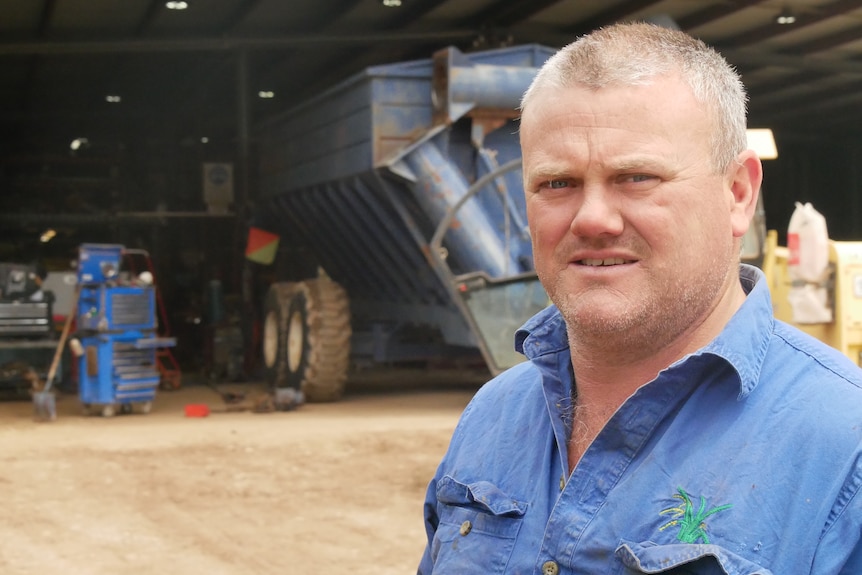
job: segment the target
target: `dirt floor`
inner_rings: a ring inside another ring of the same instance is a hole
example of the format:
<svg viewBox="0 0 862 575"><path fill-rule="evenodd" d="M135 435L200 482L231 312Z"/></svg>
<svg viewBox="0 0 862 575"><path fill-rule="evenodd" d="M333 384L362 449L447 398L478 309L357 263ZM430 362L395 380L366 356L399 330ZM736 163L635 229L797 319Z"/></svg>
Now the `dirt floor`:
<svg viewBox="0 0 862 575"><path fill-rule="evenodd" d="M390 372L350 384L345 399L338 403L305 405L295 411L260 414L249 411L227 412L218 394L205 386L189 385L175 391L159 391L151 413L107 417L83 415L76 395L61 396L55 422L35 422L31 401L0 402L0 487L3 491L0 530L0 572L7 574L181 574L303 574L324 572L380 575L414 573L423 548L422 502L426 485L446 447L459 414L481 383L476 377L456 378ZM212 412L205 418L185 417L185 405L206 403ZM249 399L262 391L256 384L234 384L221 389L247 393Z"/></svg>

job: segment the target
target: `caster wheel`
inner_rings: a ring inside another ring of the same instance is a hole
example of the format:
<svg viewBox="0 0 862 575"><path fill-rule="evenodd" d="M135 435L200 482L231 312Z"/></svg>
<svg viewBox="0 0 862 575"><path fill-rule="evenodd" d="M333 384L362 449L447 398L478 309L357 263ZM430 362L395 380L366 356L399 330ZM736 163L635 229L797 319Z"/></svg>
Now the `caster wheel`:
<svg viewBox="0 0 862 575"><path fill-rule="evenodd" d="M81 405L81 409L82 415L87 416L91 415L91 405L86 403Z"/></svg>
<svg viewBox="0 0 862 575"><path fill-rule="evenodd" d="M140 412L144 414L147 414L151 412L152 406L152 402L147 401L140 404Z"/></svg>
<svg viewBox="0 0 862 575"><path fill-rule="evenodd" d="M132 413L133 409L132 404L125 403L120 405L120 413L123 414L128 414Z"/></svg>
<svg viewBox="0 0 862 575"><path fill-rule="evenodd" d="M115 414L115 407L112 405L105 405L102 409L101 413L103 417L113 417Z"/></svg>

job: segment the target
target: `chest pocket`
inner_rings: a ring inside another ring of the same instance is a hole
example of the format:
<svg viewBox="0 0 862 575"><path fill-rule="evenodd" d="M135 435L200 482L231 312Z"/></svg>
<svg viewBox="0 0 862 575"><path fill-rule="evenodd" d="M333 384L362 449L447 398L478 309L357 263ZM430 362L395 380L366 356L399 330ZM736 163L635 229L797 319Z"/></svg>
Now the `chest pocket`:
<svg viewBox="0 0 862 575"><path fill-rule="evenodd" d="M503 573L511 555L527 504L515 500L491 483L483 481L467 484L459 482L450 476L445 476L437 482L436 496L438 502L439 524L432 543L432 554L435 574L476 573Z"/></svg>
<svg viewBox="0 0 862 575"><path fill-rule="evenodd" d="M658 545L651 543L636 543L624 542L615 550L615 555L622 564L611 571L615 575L650 574L685 575L773 575L772 571L764 568L719 546L710 544L682 544Z"/></svg>

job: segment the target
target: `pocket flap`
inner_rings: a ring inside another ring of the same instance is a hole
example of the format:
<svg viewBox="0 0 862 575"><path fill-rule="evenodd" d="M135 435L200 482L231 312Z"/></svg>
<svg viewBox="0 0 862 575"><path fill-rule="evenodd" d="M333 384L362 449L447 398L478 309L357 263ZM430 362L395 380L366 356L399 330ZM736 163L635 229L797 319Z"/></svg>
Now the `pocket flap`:
<svg viewBox="0 0 862 575"><path fill-rule="evenodd" d="M616 549L615 554L627 568L637 573L663 573L680 568L673 573L692 573L708 575L774 575L771 571L756 564L717 545L711 544L689 544L685 543L665 545L658 545L650 542L640 543L624 542Z"/></svg>
<svg viewBox="0 0 862 575"><path fill-rule="evenodd" d="M522 516L526 510L526 504L512 498L490 482L480 481L468 484L462 483L447 475L437 481L436 495L438 501L447 505L480 507L495 515Z"/></svg>

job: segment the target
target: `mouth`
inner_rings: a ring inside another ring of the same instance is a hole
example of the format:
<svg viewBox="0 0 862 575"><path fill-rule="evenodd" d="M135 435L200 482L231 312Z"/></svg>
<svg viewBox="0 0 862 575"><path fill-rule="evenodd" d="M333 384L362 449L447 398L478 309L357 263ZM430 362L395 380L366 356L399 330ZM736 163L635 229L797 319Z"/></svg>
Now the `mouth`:
<svg viewBox="0 0 862 575"><path fill-rule="evenodd" d="M622 265L634 263L635 260L628 260L620 258L607 258L603 259L589 258L575 261L577 264L592 267L601 267Z"/></svg>

